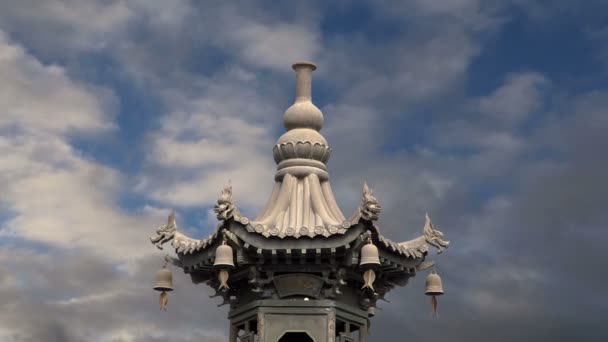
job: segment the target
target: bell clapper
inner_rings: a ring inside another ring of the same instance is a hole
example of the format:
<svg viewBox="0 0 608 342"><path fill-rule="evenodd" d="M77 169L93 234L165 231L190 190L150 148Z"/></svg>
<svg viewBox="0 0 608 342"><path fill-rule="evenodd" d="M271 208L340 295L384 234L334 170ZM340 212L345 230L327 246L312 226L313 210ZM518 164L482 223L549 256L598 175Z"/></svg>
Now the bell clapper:
<svg viewBox="0 0 608 342"><path fill-rule="evenodd" d="M168 295L166 292L167 291L162 291L160 295L160 310L162 310L167 311Z"/></svg>
<svg viewBox="0 0 608 342"><path fill-rule="evenodd" d="M229 273L227 269L222 269L219 271L218 278L220 282L219 289L220 290L225 289L229 289L227 282L229 278Z"/></svg>
<svg viewBox="0 0 608 342"><path fill-rule="evenodd" d="M437 296L433 295L432 295L431 299L432 311L433 316L436 318L438 317L437 307L438 305Z"/></svg>
<svg viewBox="0 0 608 342"><path fill-rule="evenodd" d="M373 282L375 281L376 275L374 270L373 269L369 269L365 271L363 275L364 283L362 289L367 288L372 289L370 290L375 291L373 287Z"/></svg>

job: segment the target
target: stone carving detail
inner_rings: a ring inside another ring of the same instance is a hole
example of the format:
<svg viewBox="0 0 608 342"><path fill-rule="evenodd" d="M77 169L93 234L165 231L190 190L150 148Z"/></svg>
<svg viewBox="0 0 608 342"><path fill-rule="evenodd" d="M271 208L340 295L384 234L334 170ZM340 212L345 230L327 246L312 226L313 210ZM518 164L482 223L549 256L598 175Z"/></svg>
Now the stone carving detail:
<svg viewBox="0 0 608 342"><path fill-rule="evenodd" d="M218 220L224 221L229 219L236 215L238 216L238 211L233 201L232 194L232 188L230 180L224 187L219 198L218 197L217 203L214 207L214 212L216 213Z"/></svg>
<svg viewBox="0 0 608 342"><path fill-rule="evenodd" d="M160 227L156 230L156 235L150 237L150 241L158 248L161 250L163 249L162 245L170 241L174 238L177 231L177 227L175 217L175 211L172 211L170 215L168 216L168 220L167 224Z"/></svg>
<svg viewBox="0 0 608 342"><path fill-rule="evenodd" d="M278 163L284 160L296 158L311 159L326 163L330 157L331 153L331 148L320 142L302 141L290 141L276 144L273 149L273 156L276 162Z"/></svg>
<svg viewBox="0 0 608 342"><path fill-rule="evenodd" d="M262 293L262 297L271 297L274 293L274 287L270 286L274 279L274 271L265 271L266 278L262 275L256 266L251 266L249 270L248 283L254 286L250 291L257 293Z"/></svg>
<svg viewBox="0 0 608 342"><path fill-rule="evenodd" d="M238 304L238 297L231 290L227 288L221 289L219 287L219 281L214 279L210 279L205 283L211 288L215 289L215 293L208 298L222 297L222 302L216 306L219 307L226 305L234 306L234 305Z"/></svg>
<svg viewBox="0 0 608 342"><path fill-rule="evenodd" d="M366 182L365 182L363 187L363 191L362 202L359 209L361 214L361 216L364 220L373 221L378 220L381 211L381 207L377 199L373 196L373 192L368 186Z"/></svg>
<svg viewBox="0 0 608 342"><path fill-rule="evenodd" d="M449 241L444 240L444 234L440 231L435 229L434 225L432 223L428 213L426 213L425 217L424 236L427 243L434 246L438 249L438 254L441 254L445 248L449 247Z"/></svg>
<svg viewBox="0 0 608 342"><path fill-rule="evenodd" d="M339 288L347 284L345 280L347 276L345 268L341 268L337 269L334 268L331 272L327 270L322 272L323 279L325 283L331 287L325 290L325 298L334 298L338 295L343 294ZM334 278L331 278L332 273L334 276Z"/></svg>

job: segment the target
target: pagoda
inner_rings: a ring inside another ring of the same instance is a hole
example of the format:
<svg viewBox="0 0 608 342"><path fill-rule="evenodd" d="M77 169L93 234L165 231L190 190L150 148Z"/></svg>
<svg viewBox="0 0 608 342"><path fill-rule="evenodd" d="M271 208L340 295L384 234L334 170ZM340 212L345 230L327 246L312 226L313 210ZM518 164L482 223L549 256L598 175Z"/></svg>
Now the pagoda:
<svg viewBox="0 0 608 342"><path fill-rule="evenodd" d="M254 220L244 216L234 203L230 182L225 186L214 208L219 224L214 233L203 239L191 238L178 231L174 212L169 217L167 225L161 226L150 240L159 248L170 241L178 258L166 257L167 261L189 274L194 284L204 283L214 289L223 300L220 305L229 305L230 342L322 341L326 342L366 341L377 304L392 288L405 286L417 271L434 268L434 262L424 261L432 245L440 252L450 244L433 225L428 215L421 235L409 241L394 242L382 235L376 223L382 209L368 185L364 183L360 205L348 219L341 211L332 192L327 164L332 152L328 142L320 133L324 120L322 111L313 104L311 94L312 73L317 68L313 63L301 62L293 65L296 75L296 101L284 114L285 131L272 149L277 166L274 187L264 209ZM158 274L157 290L162 291L161 306L166 304L166 291L172 290L170 271L165 267ZM427 294L433 295L433 303L436 307L435 295L443 294L439 277L434 271L427 279Z"/></svg>

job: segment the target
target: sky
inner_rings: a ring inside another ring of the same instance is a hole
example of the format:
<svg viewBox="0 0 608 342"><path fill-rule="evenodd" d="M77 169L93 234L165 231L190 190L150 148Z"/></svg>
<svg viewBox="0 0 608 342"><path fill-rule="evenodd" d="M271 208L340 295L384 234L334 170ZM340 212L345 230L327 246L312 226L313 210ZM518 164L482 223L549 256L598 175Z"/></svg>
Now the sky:
<svg viewBox="0 0 608 342"><path fill-rule="evenodd" d="M458 0L243 2L212 1L108 0L0 0L0 341L227 341L227 310L205 285L194 285L186 275L174 269L175 292L170 295L169 312L158 311L158 294L150 288L164 256L147 239L175 208L181 232L203 239L218 226L211 209L227 179L232 181L235 201L243 214L255 218L271 192L275 167L271 148L284 130L281 116L294 99L295 77L290 65L303 59L316 62L312 97L325 116L324 134L334 151L328 165L334 193L346 217L359 205L362 183L367 180L383 208L379 224L382 234L397 242L420 236L426 211L452 244L440 257L432 251L426 260L436 260L447 293L439 299L439 319L432 319L422 272L406 287L393 290L373 320L371 341L506 341L604 341L608 339L606 277L608 227L608 157L608 1Z"/></svg>

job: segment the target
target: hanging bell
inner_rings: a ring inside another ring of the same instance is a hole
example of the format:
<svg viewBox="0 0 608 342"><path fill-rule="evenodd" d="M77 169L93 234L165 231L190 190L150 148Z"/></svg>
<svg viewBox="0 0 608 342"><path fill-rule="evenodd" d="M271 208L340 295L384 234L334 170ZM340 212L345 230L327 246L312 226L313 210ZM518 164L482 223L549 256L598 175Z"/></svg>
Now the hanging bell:
<svg viewBox="0 0 608 342"><path fill-rule="evenodd" d="M435 269L427 276L425 284L426 288L425 290L425 294L431 296L436 296L443 295L444 291L442 286L442 282L440 276L436 273Z"/></svg>
<svg viewBox="0 0 608 342"><path fill-rule="evenodd" d="M225 289L229 289L228 282L229 277L229 273L228 269L234 267L233 252L231 247L227 244L225 239L222 244L216 249L214 265L215 268L219 268L218 279L220 283L218 289L220 290Z"/></svg>
<svg viewBox="0 0 608 342"><path fill-rule="evenodd" d="M166 292L173 291L172 272L167 268L165 263L162 269L157 272L156 277L156 283L153 289L161 292L160 297L160 309L167 311L168 296Z"/></svg>
<svg viewBox="0 0 608 342"><path fill-rule="evenodd" d="M234 267L233 252L231 247L224 242L216 249L214 265L215 268L225 267L232 268Z"/></svg>
<svg viewBox="0 0 608 342"><path fill-rule="evenodd" d="M172 272L165 266L156 273L156 283L154 287L154 290L159 291L173 291L172 274Z"/></svg>
<svg viewBox="0 0 608 342"><path fill-rule="evenodd" d="M444 293L441 279L434 269L433 269L431 273L427 276L425 284L426 285L425 294L432 297L431 300L432 314L436 319L438 316L437 309L438 305L437 296L443 295Z"/></svg>
<svg viewBox="0 0 608 342"><path fill-rule="evenodd" d="M373 268L379 266L380 262L378 248L372 243L371 238L368 240L368 244L364 245L361 250L360 266L363 268Z"/></svg>

